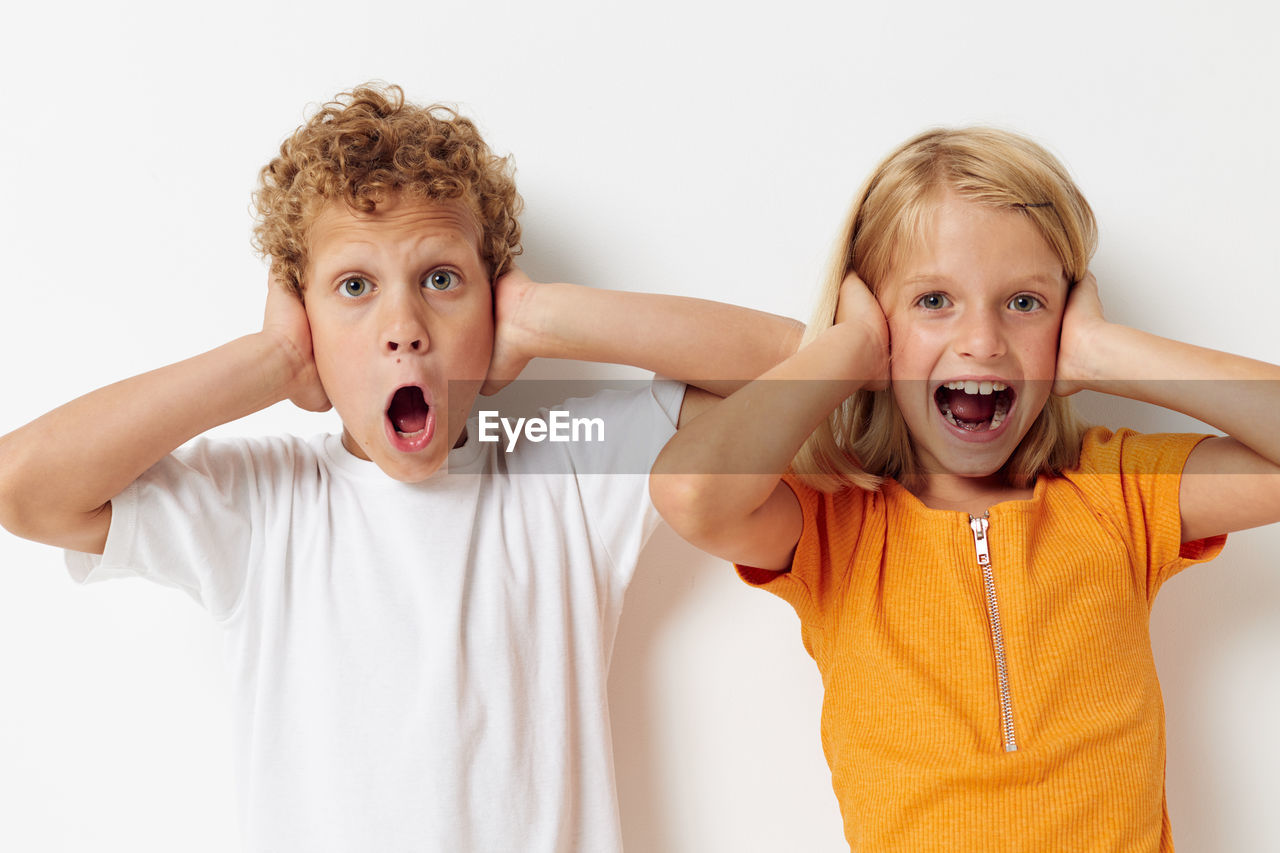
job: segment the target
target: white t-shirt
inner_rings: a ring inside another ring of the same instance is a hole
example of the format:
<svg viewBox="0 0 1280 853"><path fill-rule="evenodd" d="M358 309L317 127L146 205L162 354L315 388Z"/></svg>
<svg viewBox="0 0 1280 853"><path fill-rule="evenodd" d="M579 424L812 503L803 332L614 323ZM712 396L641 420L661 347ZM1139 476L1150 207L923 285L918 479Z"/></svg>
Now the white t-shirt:
<svg viewBox="0 0 1280 853"><path fill-rule="evenodd" d="M647 469L674 431L684 386L660 380L633 392L608 391L561 405L574 417L601 418L605 441L551 442L481 443L473 421L466 444L450 453L446 469L419 484L402 484L344 450L339 437L196 440L155 465L116 499L104 556L68 552L68 568L79 581L139 575L189 592L225 628L231 672L243 831L251 851L416 851L608 851L621 849L607 702L608 667L624 594L641 548L658 521L647 492Z"/></svg>

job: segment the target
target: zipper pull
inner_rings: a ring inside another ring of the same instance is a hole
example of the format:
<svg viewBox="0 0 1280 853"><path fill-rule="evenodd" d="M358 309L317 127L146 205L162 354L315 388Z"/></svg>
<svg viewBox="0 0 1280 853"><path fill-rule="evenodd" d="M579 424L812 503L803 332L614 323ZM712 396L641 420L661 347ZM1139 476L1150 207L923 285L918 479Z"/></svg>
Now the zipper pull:
<svg viewBox="0 0 1280 853"><path fill-rule="evenodd" d="M984 568L990 564L990 555L987 537L988 521L986 516L976 517L970 515L969 519L973 535L976 554L979 566Z"/></svg>

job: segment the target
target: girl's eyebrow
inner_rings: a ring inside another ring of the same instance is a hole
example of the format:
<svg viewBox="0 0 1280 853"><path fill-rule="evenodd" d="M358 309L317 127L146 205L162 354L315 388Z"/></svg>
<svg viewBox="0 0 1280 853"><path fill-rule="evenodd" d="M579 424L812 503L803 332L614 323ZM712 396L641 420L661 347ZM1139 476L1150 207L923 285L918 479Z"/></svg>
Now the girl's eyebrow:
<svg viewBox="0 0 1280 853"><path fill-rule="evenodd" d="M1004 287L1019 287L1033 285L1044 287L1050 287L1058 281L1058 276L1049 273L1038 272L1012 276L1004 283ZM954 284L954 279L946 273L934 273L930 272L911 276L902 280L902 287L939 286Z"/></svg>
<svg viewBox="0 0 1280 853"><path fill-rule="evenodd" d="M1011 278L1008 283L1009 286L1025 286L1036 285L1045 288L1050 288L1060 280L1065 282L1065 273L1059 273L1055 275L1044 273L1034 273L1023 276Z"/></svg>
<svg viewBox="0 0 1280 853"><path fill-rule="evenodd" d="M910 276L903 279L903 285L915 285L939 283L950 283L952 280L949 276L943 273L924 273L916 275Z"/></svg>

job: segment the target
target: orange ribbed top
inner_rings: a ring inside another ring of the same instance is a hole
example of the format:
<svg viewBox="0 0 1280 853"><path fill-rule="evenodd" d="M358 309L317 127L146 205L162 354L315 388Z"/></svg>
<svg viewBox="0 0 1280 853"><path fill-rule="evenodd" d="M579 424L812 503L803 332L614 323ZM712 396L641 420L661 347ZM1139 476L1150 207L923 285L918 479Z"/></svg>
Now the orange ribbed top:
<svg viewBox="0 0 1280 853"><path fill-rule="evenodd" d="M1172 851L1164 791L1165 746L1163 706L1149 636L1149 610L1160 583L1187 565L1216 557L1226 537L1180 545L1179 482L1184 461L1202 435L1141 435L1095 428L1086 435L1079 470L1037 480L1032 499L991 506L984 536L990 571L979 565L982 546L966 513L929 509L893 480L874 493L855 489L827 496L786 478L802 505L804 525L791 570L782 574L739 566L741 577L786 599L800 615L803 643L819 667L825 688L820 734L853 851L1029 851Z"/></svg>

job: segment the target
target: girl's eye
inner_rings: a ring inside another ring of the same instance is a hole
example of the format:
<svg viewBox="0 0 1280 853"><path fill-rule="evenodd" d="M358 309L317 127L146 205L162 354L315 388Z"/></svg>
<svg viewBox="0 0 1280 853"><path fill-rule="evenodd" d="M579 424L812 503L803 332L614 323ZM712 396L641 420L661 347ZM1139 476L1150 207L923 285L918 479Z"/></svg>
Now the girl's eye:
<svg viewBox="0 0 1280 853"><path fill-rule="evenodd" d="M1009 308L1016 312L1024 313L1028 313L1037 309L1043 306L1042 302L1039 298L1029 294L1019 294L1012 299L1009 304Z"/></svg>
<svg viewBox="0 0 1280 853"><path fill-rule="evenodd" d="M950 303L947 297L940 293L927 293L918 299L916 304L923 308L930 310L938 310L947 307Z"/></svg>
<svg viewBox="0 0 1280 853"><path fill-rule="evenodd" d="M370 283L363 277L356 276L343 280L340 285L340 292L345 296L353 298L357 298L365 295L371 288Z"/></svg>
<svg viewBox="0 0 1280 853"><path fill-rule="evenodd" d="M436 270L431 273L426 280L426 284L432 289L438 291L447 291L453 289L457 283L457 276L452 272L448 270Z"/></svg>

